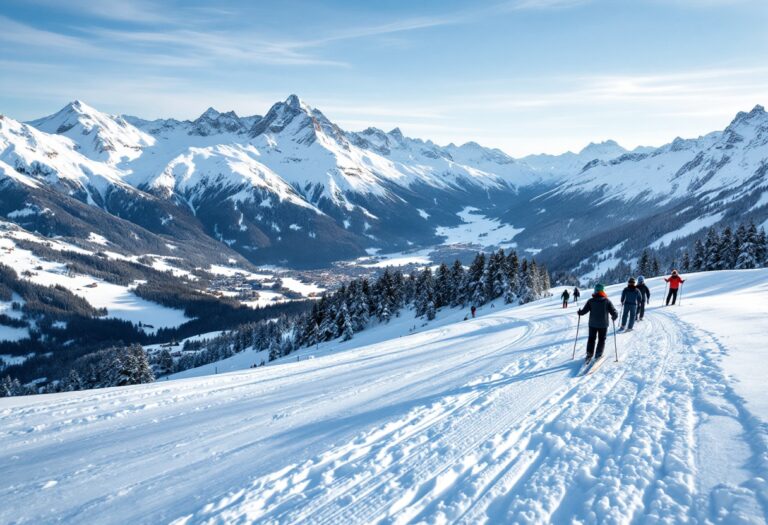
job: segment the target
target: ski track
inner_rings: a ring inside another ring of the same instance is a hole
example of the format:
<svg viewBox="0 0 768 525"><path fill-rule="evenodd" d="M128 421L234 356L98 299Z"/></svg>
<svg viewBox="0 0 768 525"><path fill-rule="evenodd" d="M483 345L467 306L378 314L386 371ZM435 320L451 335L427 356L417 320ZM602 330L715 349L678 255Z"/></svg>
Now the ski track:
<svg viewBox="0 0 768 525"><path fill-rule="evenodd" d="M15 522L0 508L0 521L11 523L67 522L337 524L545 523L622 524L667 523L766 523L768 516L768 426L750 412L716 361L729 353L714 334L683 321L677 308L652 308L632 333L618 334L620 363L614 363L612 333L605 350L608 361L591 377L576 376L582 361L571 359L576 320L573 310L557 311L554 299L514 310L501 310L456 327L439 327L406 337L396 349L375 344L350 354L332 354L319 360L149 388L107 390L92 394L99 402L84 405L76 395L49 396L49 402L0 410L0 437L6 445L0 455L9 484L0 484L0 501L17 506L30 494L50 493L50 512L40 509ZM730 447L727 458L742 458L738 465L726 464L717 456L720 446ZM116 503L124 513L109 520L102 513ZM166 429L145 446L141 438L157 427ZM103 434L120 430L118 447ZM119 480L116 486L95 491L93 486ZM142 502L141 512L131 511L132 500ZM33 463L14 461L21 456L34 457ZM66 502L83 490L76 506ZM586 341L584 335L578 342L579 357ZM207 492L196 494L205 478ZM341 375L344 383L327 383Z"/></svg>

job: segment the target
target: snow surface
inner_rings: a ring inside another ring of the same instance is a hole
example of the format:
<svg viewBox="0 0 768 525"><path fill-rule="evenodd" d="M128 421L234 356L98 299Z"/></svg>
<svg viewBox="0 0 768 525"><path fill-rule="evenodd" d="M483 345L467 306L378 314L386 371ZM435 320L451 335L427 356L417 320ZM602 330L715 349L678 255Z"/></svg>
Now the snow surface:
<svg viewBox="0 0 768 525"><path fill-rule="evenodd" d="M16 327L12 327L4 325L0 325L0 341L8 341L12 342L30 338L29 337L29 332L28 328L24 327L20 328Z"/></svg>
<svg viewBox="0 0 768 525"><path fill-rule="evenodd" d="M768 470L768 408L763 390L768 364L763 357L768 269L686 275L681 307L659 307L664 281L649 279L653 296L646 318L633 333L618 336L619 363L613 363L613 339L607 348L609 360L593 377L577 377L579 360L571 360L577 321L573 308L562 310L556 297L516 308L484 306L477 319L462 321L465 311L444 311L426 327L407 314L344 343L330 343L289 356L281 364L237 372L130 387L0 400L0 465L0 523L178 523L765 523ZM585 334L581 329L576 355L583 354ZM607 289L615 299L621 286Z"/></svg>
<svg viewBox="0 0 768 525"><path fill-rule="evenodd" d="M440 227L436 228L436 234L445 237L443 245L458 244L473 244L485 247L492 246L498 246L504 248L514 248L517 244L512 242L515 236L524 230L502 223L497 219L492 219L481 215L477 209L472 207L467 207L457 214L462 220L463 224L453 227Z"/></svg>
<svg viewBox="0 0 768 525"><path fill-rule="evenodd" d="M114 284L82 274L69 274L65 264L41 259L28 250L18 248L10 237L0 237L0 247L3 251L2 262L15 270L20 277L40 285L47 286L61 285L76 295L84 298L94 307L107 309L109 317L150 325L155 328L143 328L148 333L154 333L157 329L167 327L176 327L190 320L182 310L173 309L141 298L134 294L132 290L133 286L125 286ZM0 331L0 340L7 339L11 340L27 335L27 330L7 328ZM23 275L24 271L30 271L31 275Z"/></svg>
<svg viewBox="0 0 768 525"><path fill-rule="evenodd" d="M688 236L713 225L722 219L724 212L714 214L700 217L686 224L677 230L666 234L650 245L651 248L656 249L676 239Z"/></svg>
<svg viewBox="0 0 768 525"><path fill-rule="evenodd" d="M312 294L321 294L325 289L314 283L306 283L295 278L289 277L280 277L283 287L287 289L300 294L306 297Z"/></svg>
<svg viewBox="0 0 768 525"><path fill-rule="evenodd" d="M376 268L397 267L411 265L431 265L431 259L429 255L433 250L431 249L422 249L409 252L398 252L387 254L375 255L376 262L372 262L366 257L358 259L357 265L368 268Z"/></svg>

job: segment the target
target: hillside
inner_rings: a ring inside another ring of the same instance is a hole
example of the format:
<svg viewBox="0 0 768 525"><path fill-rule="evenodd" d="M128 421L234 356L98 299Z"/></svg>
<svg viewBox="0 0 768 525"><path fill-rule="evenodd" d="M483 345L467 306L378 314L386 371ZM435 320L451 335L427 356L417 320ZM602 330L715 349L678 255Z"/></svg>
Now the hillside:
<svg viewBox="0 0 768 525"><path fill-rule="evenodd" d="M248 522L271 523L539 523L543 522L622 523L654 522L757 523L766 520L768 409L762 385L768 369L763 355L768 269L689 274L679 307L659 308L664 282L651 279L652 301L645 321L633 332L618 337L619 363L609 361L592 378L576 377L580 361L571 359L577 319L573 309L562 310L553 298L514 308L484 306L477 319L462 321L466 312L447 309L426 327L407 314L344 343L327 343L257 369L129 387L0 400L3 482L0 486L0 522L39 523L55 519L85 523L191 523ZM608 294L615 299L621 288L611 287ZM583 329L577 352L583 352Z"/></svg>

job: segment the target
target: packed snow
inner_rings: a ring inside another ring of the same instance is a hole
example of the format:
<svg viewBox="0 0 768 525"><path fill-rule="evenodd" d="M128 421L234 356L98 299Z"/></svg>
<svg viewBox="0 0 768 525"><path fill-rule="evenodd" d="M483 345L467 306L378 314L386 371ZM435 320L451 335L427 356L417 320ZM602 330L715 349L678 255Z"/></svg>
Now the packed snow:
<svg viewBox="0 0 768 525"><path fill-rule="evenodd" d="M0 400L1 521L21 524L60 521L83 523L569 523L765 523L768 470L768 409L763 388L768 366L763 354L768 308L768 269L688 274L679 306L661 308L664 281L650 279L652 298L645 320L633 332L617 336L618 362L614 362L614 337L606 348L609 361L592 377L577 376L586 338L582 325L574 360L575 308L562 309L555 297L521 307L483 306L477 318L464 321L465 311L447 310L426 326L408 314L359 334L346 343L328 343L293 354L275 365L229 373L128 387ZM622 287L613 286L607 292L615 301Z"/></svg>

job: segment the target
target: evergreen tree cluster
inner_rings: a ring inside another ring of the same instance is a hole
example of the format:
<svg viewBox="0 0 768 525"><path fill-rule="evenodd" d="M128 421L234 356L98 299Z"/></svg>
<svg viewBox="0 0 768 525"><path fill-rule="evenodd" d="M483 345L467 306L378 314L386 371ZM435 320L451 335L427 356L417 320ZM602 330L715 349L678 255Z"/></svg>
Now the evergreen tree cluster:
<svg viewBox="0 0 768 525"><path fill-rule="evenodd" d="M641 275L652 277L667 273L674 269L686 272L757 268L768 267L768 241L765 230L757 227L753 222L739 224L734 231L729 225L719 229L713 227L709 228L704 236L697 238L686 248L684 247L672 254L665 257L657 250L647 248L642 251L634 269L630 264L622 262L596 279L602 282L621 282L631 275Z"/></svg>
<svg viewBox="0 0 768 525"><path fill-rule="evenodd" d="M542 297L550 287L550 277L546 269L534 260L519 259L514 251L507 254L501 250L491 254L478 253L467 269L457 259L452 265L442 264L433 272L431 267L408 275L395 268L387 268L376 279L358 278L321 297L307 313L248 324L206 341L185 342L181 355L175 359L167 349L150 357L158 376L180 371L221 360L249 348L267 353L267 360L271 361L290 354L297 349L340 338L345 341L353 338L355 334L376 323L386 323L407 308L412 308L417 316L427 321L434 319L438 310L447 307L479 306L500 299L507 303L521 304Z"/></svg>
<svg viewBox="0 0 768 525"><path fill-rule="evenodd" d="M764 228L758 229L754 223L745 224L741 223L734 232L728 225L720 231L714 228L709 229L704 240L697 239L692 249L684 252L682 256L681 267L682 271L705 271L731 269L752 269L768 266L768 242Z"/></svg>
<svg viewBox="0 0 768 525"><path fill-rule="evenodd" d="M353 280L332 294L323 296L306 315L300 317L296 324L293 347L302 347L338 338L348 340L373 322L386 323L394 316L399 316L403 309L412 307L416 315L428 321L434 319L438 310L445 307L464 307L471 305L478 307L498 299L508 303L523 304L541 297L550 287L550 278L546 269L533 260L519 259L515 251L505 254L504 250L489 254L478 253L467 269L457 259L452 265L442 264L433 272L429 267L406 276L400 270L388 268L372 283L366 278ZM274 358L284 355L275 353Z"/></svg>
<svg viewBox="0 0 768 525"><path fill-rule="evenodd" d="M50 383L39 392L47 393L149 383L154 381L155 377L149 362L147 355L141 345L135 344L130 346L109 348L85 355L76 360L65 379ZM21 385L18 379L7 376L0 383L0 397L4 397L39 393L36 389Z"/></svg>

